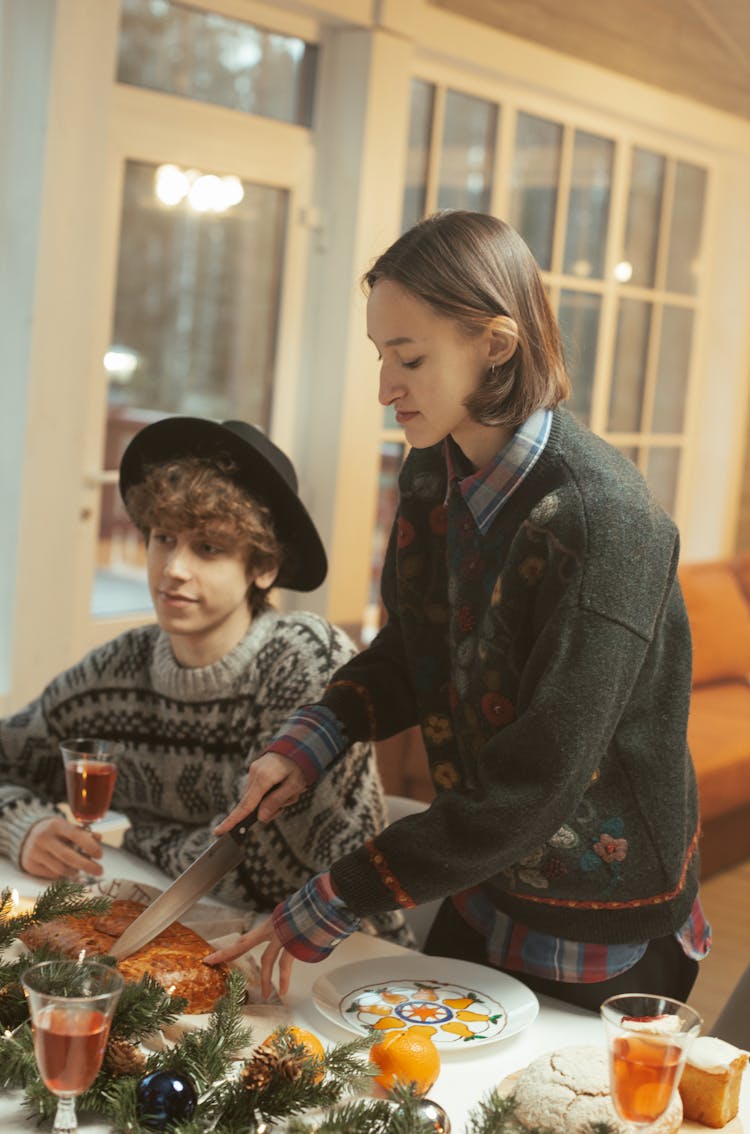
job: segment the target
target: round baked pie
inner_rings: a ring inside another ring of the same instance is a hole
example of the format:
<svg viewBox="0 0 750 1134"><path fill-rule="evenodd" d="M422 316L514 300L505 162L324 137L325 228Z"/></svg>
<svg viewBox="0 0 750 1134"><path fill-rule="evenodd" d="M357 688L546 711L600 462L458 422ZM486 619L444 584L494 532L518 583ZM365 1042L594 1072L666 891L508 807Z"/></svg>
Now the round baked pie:
<svg viewBox="0 0 750 1134"><path fill-rule="evenodd" d="M530 1130L554 1130L556 1134L591 1134L597 1123L606 1123L615 1134L628 1134L629 1128L617 1115L610 1097L607 1053L603 1044L601 1048L593 1046L569 1047L550 1052L534 1060L519 1074L514 1091L516 1105L515 1114L522 1126ZM680 1129L682 1121L682 1103L676 1091L675 1097L666 1113L649 1128L649 1134L673 1134Z"/></svg>
<svg viewBox="0 0 750 1134"><path fill-rule="evenodd" d="M138 982L146 972L173 995L187 999L186 1013L197 1014L210 1012L226 990L227 970L225 966L210 966L203 963L203 958L213 951L212 946L198 934L177 921L166 928L144 947L116 964L126 981ZM86 956L107 955L117 937L147 908L144 904L129 900L117 899L112 902L110 911L104 915L65 916L28 928L19 937L29 949L47 946L75 959L84 951Z"/></svg>

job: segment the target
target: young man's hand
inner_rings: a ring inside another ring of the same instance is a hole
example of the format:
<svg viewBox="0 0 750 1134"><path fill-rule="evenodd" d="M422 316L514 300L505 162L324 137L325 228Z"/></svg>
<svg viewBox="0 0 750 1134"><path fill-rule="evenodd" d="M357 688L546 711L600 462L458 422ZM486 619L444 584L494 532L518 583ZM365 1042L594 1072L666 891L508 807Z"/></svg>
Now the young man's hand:
<svg viewBox="0 0 750 1134"><path fill-rule="evenodd" d="M41 878L54 879L61 877L77 877L81 871L92 876L100 877L104 871L96 860L102 858L101 840L100 836L70 823L62 815L41 820L31 827L23 843L20 858L21 869L30 874Z"/></svg>
<svg viewBox="0 0 750 1134"><path fill-rule="evenodd" d="M294 761L270 750L257 759L250 767L243 796L239 803L215 829L216 836L224 834L252 812L263 797L267 796L260 807L258 817L261 822L269 822L287 806L297 800L307 787L304 776Z"/></svg>

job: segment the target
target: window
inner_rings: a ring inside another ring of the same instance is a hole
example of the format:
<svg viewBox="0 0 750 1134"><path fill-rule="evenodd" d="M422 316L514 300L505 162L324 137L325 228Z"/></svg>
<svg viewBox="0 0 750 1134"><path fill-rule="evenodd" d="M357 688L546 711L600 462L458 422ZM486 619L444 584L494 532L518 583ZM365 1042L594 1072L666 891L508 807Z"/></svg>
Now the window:
<svg viewBox="0 0 750 1134"><path fill-rule="evenodd" d="M708 171L671 154L655 152L612 135L608 136L521 110L510 112L495 103L418 78L413 81L407 181L404 197L403 228L440 206L497 211L499 207L526 240L540 265L560 326L573 388L568 408L638 464L660 504L679 521L680 488L686 442L686 407L691 378L691 349L700 312L702 235ZM399 435L383 417L383 476ZM510 153L509 169L492 182L496 152ZM499 144L500 129L511 131L503 152ZM379 508L378 522L383 525L388 509ZM381 547L385 535L379 528L375 546Z"/></svg>
<svg viewBox="0 0 750 1134"><path fill-rule="evenodd" d="M168 0L122 0L117 81L305 126L311 126L317 47L296 37L271 32L213 12L199 10Z"/></svg>

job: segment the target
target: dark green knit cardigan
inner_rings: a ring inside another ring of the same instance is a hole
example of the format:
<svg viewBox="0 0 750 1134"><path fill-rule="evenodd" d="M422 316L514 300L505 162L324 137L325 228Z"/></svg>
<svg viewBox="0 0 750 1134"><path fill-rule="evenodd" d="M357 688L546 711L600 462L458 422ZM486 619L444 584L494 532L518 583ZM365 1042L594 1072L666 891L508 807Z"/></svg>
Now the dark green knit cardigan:
<svg viewBox="0 0 750 1134"><path fill-rule="evenodd" d="M402 470L400 506L383 573L383 593L390 619L371 647L338 671L323 698L352 738L384 738L418 722L421 726L438 795L427 812L400 821L333 865L333 880L349 907L361 915L459 892L479 884L497 907L532 928L568 939L608 943L648 940L675 932L687 919L698 887L698 808L695 776L686 741L691 679L690 631L676 573L679 540L675 525L653 499L633 464L562 410L556 410L547 446L537 463L482 536L456 484L448 486L443 446L411 452Z"/></svg>

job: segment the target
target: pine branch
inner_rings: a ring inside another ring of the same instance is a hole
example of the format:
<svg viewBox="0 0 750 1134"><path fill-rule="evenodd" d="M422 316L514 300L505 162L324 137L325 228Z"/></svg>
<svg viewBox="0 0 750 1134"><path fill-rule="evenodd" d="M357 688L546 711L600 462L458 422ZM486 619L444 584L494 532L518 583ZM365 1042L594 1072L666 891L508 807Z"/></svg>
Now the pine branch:
<svg viewBox="0 0 750 1134"><path fill-rule="evenodd" d="M371 1100L350 1100L328 1111L321 1119L316 1119L314 1127L316 1134L392 1134L400 1134L392 1124L394 1119L394 1109L387 1099ZM288 1121L285 1134L310 1134L311 1126L304 1116L291 1116ZM435 1128L429 1125L413 1125L402 1128L405 1134L433 1134Z"/></svg>
<svg viewBox="0 0 750 1134"><path fill-rule="evenodd" d="M346 1043L338 1044L326 1052L323 1062L326 1073L332 1078L343 1083L352 1092L369 1090L373 1076L377 1072L373 1065L362 1061L358 1056L369 1050L373 1042L371 1034L366 1034Z"/></svg>
<svg viewBox="0 0 750 1134"><path fill-rule="evenodd" d="M187 1006L187 999L171 995L150 975L146 974L137 982L126 982L117 1005L111 1027L112 1038L124 1039L132 1043L140 1042L146 1037L174 1023Z"/></svg>
<svg viewBox="0 0 750 1134"><path fill-rule="evenodd" d="M92 897L87 891L85 885L62 878L54 881L38 896L32 910L12 916L14 907L11 888L4 888L0 894L0 954L16 940L23 931L30 926L47 922L61 916L82 916L90 914L104 914L110 909L111 901L107 896Z"/></svg>
<svg viewBox="0 0 750 1134"><path fill-rule="evenodd" d="M7 1089L13 1087L24 1087L38 1076L34 1055L30 1028L26 1027L15 1032L0 1035L0 1088Z"/></svg>
<svg viewBox="0 0 750 1134"><path fill-rule="evenodd" d="M190 1075L195 1081L200 1093L210 1089L211 1084L224 1078L228 1066L243 1048L248 1046L252 1039L252 1030L242 1023L242 1010L245 994L245 979L239 972L233 971L228 978L226 995L217 1003L204 1030L187 1033L178 1047L172 1049L169 1067Z"/></svg>
<svg viewBox="0 0 750 1134"><path fill-rule="evenodd" d="M497 1090L493 1090L481 1100L469 1115L466 1134L556 1134L553 1130L547 1127L531 1128L521 1123L515 1114L516 1106L514 1094L501 1095ZM589 1128L589 1134L616 1134L614 1128L606 1122L594 1122Z"/></svg>

